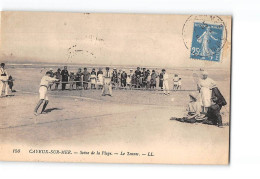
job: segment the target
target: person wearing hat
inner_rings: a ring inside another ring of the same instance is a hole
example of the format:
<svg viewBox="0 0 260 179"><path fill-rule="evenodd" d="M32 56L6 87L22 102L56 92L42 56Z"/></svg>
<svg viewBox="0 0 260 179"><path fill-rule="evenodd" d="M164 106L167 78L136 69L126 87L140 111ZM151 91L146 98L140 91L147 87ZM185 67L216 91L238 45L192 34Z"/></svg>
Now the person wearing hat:
<svg viewBox="0 0 260 179"><path fill-rule="evenodd" d="M198 85L198 89L201 95L201 96L203 111L204 112L206 113L211 104L212 90L212 88L216 87L216 85L215 81L208 77L208 73L205 71L202 72L202 77L203 78L199 79Z"/></svg>
<svg viewBox="0 0 260 179"><path fill-rule="evenodd" d="M44 102L43 107L41 111L41 113L43 113L47 106L49 101L47 95L47 91L49 90L47 90L50 84L54 82L59 81L59 80L53 77L51 77L52 73L49 71L47 71L45 75L42 78L40 83L39 94L40 99L36 106L34 110L34 115L38 116L37 115L39 114L37 112L42 103Z"/></svg>
<svg viewBox="0 0 260 179"><path fill-rule="evenodd" d="M5 96L8 96L8 79L9 77L7 72L5 68L5 63L1 63L0 68L0 97L2 97L2 93L4 88Z"/></svg>
<svg viewBox="0 0 260 179"><path fill-rule="evenodd" d="M106 71L103 78L103 85L102 92L102 96L108 95L112 97L112 89L111 76L112 76L109 70L109 67L106 67Z"/></svg>
<svg viewBox="0 0 260 179"><path fill-rule="evenodd" d="M163 90L165 95L169 95L170 94L169 91L169 86L168 81L169 77L168 74L167 74L165 69L162 70L163 74Z"/></svg>
<svg viewBox="0 0 260 179"><path fill-rule="evenodd" d="M125 69L122 70L121 79L121 87L126 87L127 74L125 70Z"/></svg>
<svg viewBox="0 0 260 179"><path fill-rule="evenodd" d="M66 88L66 84L68 83L69 73L67 69L67 66L64 66L64 68L61 72L62 80L62 90L65 90Z"/></svg>
<svg viewBox="0 0 260 179"><path fill-rule="evenodd" d="M59 67L56 72L55 71L54 76L57 78L55 79L59 79L61 82L61 70ZM59 87L60 82L55 82L55 90L58 90L58 85Z"/></svg>
<svg viewBox="0 0 260 179"><path fill-rule="evenodd" d="M172 120L176 120L181 122L194 123L198 121L201 117L201 104L198 99L198 94L194 93L189 93L189 96L190 100L186 110L187 110L187 115L185 117L181 118L178 118L174 117L170 119Z"/></svg>

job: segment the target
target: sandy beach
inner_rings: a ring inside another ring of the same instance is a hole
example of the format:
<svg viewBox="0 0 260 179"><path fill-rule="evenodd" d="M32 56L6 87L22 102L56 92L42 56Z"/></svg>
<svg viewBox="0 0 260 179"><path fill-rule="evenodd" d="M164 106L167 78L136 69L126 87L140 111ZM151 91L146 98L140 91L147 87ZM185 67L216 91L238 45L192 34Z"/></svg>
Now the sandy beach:
<svg viewBox="0 0 260 179"><path fill-rule="evenodd" d="M188 124L170 120L171 117L181 117L185 115L186 106L189 101L189 91L181 91L173 92L168 96L163 95L163 91L125 90L113 90L113 97L106 96L102 98L100 90L82 90L48 91L50 101L45 114L37 116L33 116L33 110L38 100L38 92L39 82L41 78L40 68L17 68L9 68L8 71L15 79L15 91L14 96L0 99L1 114L0 133L1 145L10 144L20 144L29 148L34 147L45 148L57 146L84 148L87 146L87 150L100 149L109 150L116 153L118 150L135 151L152 151L156 157L135 159L130 157L126 160L116 156L112 156L115 162L156 163L170 163L174 159L178 163L186 163L192 161L199 164L208 163L226 164L228 160L229 126L222 128L201 124ZM222 109L223 122L229 122L229 73L222 70L211 70L208 75L216 81L219 88L228 101L228 105ZM172 82L173 74L177 73L181 75L183 83L182 89L187 90L192 90L196 89L196 84L192 78L192 74L196 69L192 70L182 69L173 70L169 69L168 72L170 76L170 87L172 87ZM74 161L102 162L106 162L105 158L79 158ZM63 161L69 161L69 157L62 160ZM58 158L53 161L60 161ZM43 159L48 161L48 157Z"/></svg>

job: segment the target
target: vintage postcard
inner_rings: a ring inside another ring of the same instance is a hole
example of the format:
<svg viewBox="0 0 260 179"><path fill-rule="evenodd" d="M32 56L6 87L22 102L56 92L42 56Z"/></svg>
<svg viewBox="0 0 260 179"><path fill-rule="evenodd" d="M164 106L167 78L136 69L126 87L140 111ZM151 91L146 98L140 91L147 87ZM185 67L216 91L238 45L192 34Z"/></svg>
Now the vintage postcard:
<svg viewBox="0 0 260 179"><path fill-rule="evenodd" d="M0 160L7 161L87 162L112 163L200 164L229 164L230 123L231 51L232 17L220 15L121 14L97 13L14 12L1 12L0 65Z"/></svg>

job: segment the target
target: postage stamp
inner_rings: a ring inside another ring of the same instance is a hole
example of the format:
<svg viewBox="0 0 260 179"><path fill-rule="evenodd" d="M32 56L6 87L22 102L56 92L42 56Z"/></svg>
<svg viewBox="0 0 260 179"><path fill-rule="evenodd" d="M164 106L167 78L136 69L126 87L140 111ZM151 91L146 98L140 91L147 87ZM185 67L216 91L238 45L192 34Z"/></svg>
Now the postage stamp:
<svg viewBox="0 0 260 179"><path fill-rule="evenodd" d="M224 28L222 24L218 25L214 24L210 24L198 22L194 22L193 35L192 40L192 44L190 54L190 58L195 59L214 61L218 62L220 61L221 49L222 44L223 28Z"/></svg>

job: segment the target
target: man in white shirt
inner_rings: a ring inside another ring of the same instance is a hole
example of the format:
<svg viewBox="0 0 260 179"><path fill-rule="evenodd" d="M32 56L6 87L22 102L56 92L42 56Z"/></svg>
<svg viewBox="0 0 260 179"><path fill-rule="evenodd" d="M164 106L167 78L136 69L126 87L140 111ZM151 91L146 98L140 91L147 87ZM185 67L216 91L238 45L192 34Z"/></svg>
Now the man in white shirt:
<svg viewBox="0 0 260 179"><path fill-rule="evenodd" d="M168 74L167 74L165 69L162 69L163 75L163 90L165 95L169 95L170 94L169 91L169 86L168 81L169 77Z"/></svg>
<svg viewBox="0 0 260 179"><path fill-rule="evenodd" d="M9 77L5 68L5 63L1 63L0 68L0 97L2 97L2 92L4 87L5 91L4 89L5 92L5 96L8 96L8 79Z"/></svg>
<svg viewBox="0 0 260 179"><path fill-rule="evenodd" d="M47 95L47 91L49 86L54 82L56 82L60 80L50 76L53 74L49 71L47 71L45 75L42 78L40 84L39 93L40 99L38 103L35 108L34 113L37 117L38 113L37 112L39 108L43 102L44 100L45 102L42 109L41 114L45 110L47 106L49 101Z"/></svg>
<svg viewBox="0 0 260 179"><path fill-rule="evenodd" d="M102 96L103 96L107 95L112 96L112 87L111 78L112 76L109 70L109 67L106 67L106 72L104 73L103 82Z"/></svg>

